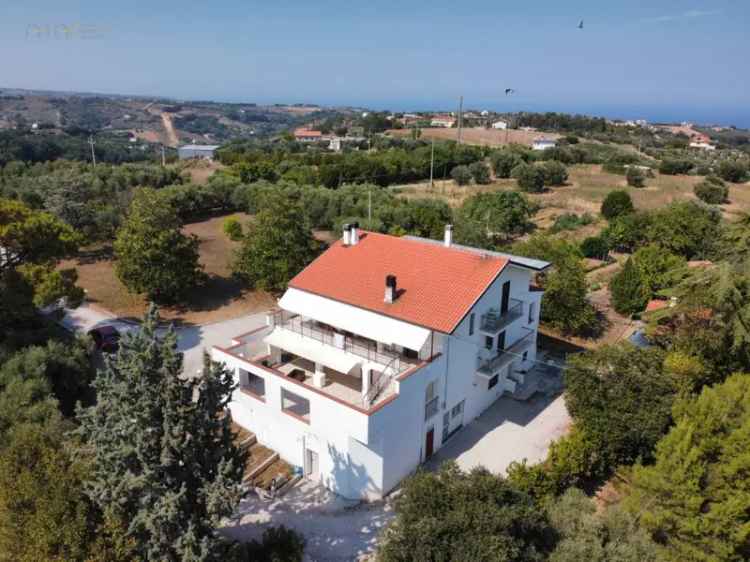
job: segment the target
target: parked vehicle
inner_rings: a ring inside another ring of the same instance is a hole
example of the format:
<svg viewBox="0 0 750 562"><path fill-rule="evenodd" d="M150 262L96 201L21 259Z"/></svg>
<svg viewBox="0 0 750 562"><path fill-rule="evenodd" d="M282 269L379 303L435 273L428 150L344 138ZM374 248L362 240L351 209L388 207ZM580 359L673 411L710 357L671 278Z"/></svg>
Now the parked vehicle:
<svg viewBox="0 0 750 562"><path fill-rule="evenodd" d="M95 343L96 349L104 353L115 353L119 348L119 342L121 335L115 326L106 325L90 330L88 333Z"/></svg>

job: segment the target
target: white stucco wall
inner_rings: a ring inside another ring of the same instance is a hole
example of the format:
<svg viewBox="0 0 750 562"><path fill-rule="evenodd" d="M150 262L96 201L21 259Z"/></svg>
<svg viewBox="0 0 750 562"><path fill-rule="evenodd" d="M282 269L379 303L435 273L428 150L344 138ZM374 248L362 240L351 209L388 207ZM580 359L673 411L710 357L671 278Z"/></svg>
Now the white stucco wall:
<svg viewBox="0 0 750 562"><path fill-rule="evenodd" d="M481 315L491 308L500 308L503 282L511 280L510 298L523 301L523 314L506 328L506 347L511 345L529 329L537 331L542 292L530 292L531 271L509 265L481 297L471 311L475 314L473 335L469 333L470 314L465 317L452 335L435 334L434 349L443 353L423 367L397 380L397 397L368 414L336 401L313 390L278 376L214 347L213 359L224 363L237 374L239 367L265 379L265 403L236 390L230 405L233 418L241 425L256 433L260 442L275 450L289 463L304 467L304 451L306 447L318 453L321 480L328 487L346 497L375 499L388 492L425 460L425 439L430 427L434 428L433 451L442 447L443 415L464 400L463 425L467 424L493 403L503 392L502 378L494 388L487 390L487 379L476 375L479 362L496 355L495 338L492 350L485 350L485 334L480 330ZM297 419L281 411L281 387L310 401L310 424ZM434 380L438 399L438 412L425 421L425 390ZM528 358L524 365L518 357L515 368L530 368L536 355L536 342L528 347ZM530 301L535 303L532 321L528 319Z"/></svg>

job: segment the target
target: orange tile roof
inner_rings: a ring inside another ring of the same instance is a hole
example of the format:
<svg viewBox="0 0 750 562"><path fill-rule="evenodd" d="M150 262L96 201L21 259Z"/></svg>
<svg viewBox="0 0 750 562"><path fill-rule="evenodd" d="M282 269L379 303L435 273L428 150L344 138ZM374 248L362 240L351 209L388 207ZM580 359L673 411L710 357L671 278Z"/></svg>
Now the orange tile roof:
<svg viewBox="0 0 750 562"><path fill-rule="evenodd" d="M322 132L317 130L303 129L296 129L293 134L297 137L317 137L322 136Z"/></svg>
<svg viewBox="0 0 750 562"><path fill-rule="evenodd" d="M669 303L666 301L657 299L653 299L647 303L646 312L650 312L662 309L668 307Z"/></svg>
<svg viewBox="0 0 750 562"><path fill-rule="evenodd" d="M445 333L451 333L508 262L506 258L487 256L459 249L371 232L360 231L360 240L355 246L345 246L340 239L289 282L289 286ZM398 297L392 304L384 303L385 279L388 274L396 275Z"/></svg>

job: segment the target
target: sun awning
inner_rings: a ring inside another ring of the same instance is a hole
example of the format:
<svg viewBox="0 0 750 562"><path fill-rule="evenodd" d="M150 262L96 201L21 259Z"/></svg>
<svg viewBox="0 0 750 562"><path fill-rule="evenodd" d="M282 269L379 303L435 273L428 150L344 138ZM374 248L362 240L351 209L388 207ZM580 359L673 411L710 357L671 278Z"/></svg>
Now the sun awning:
<svg viewBox="0 0 750 562"><path fill-rule="evenodd" d="M279 301L279 306L284 310L310 318L348 332L360 335L385 344L402 346L411 350L420 351L430 336L430 330L373 312L297 289L289 288Z"/></svg>
<svg viewBox="0 0 750 562"><path fill-rule="evenodd" d="M346 352L335 347L285 329L276 327L269 335L264 338L264 342L314 362L318 363L342 373L349 373L356 365L365 361L363 358Z"/></svg>

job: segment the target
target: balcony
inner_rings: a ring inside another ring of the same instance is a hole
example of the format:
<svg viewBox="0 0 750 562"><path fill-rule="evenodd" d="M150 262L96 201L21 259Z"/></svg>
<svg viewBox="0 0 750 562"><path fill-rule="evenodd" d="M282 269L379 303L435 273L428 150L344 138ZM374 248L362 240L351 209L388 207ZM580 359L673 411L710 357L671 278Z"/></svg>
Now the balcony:
<svg viewBox="0 0 750 562"><path fill-rule="evenodd" d="M500 309L494 308L482 315L480 321L480 330L494 336L517 319L523 316L523 301L516 299L510 299L510 305L508 309L505 313L501 313Z"/></svg>
<svg viewBox="0 0 750 562"><path fill-rule="evenodd" d="M395 373L399 373L409 369L420 363L418 358L413 358L401 353L378 347L377 342L354 334L338 331L327 325L282 311L275 311L273 315L273 326L284 329L324 345L382 366Z"/></svg>
<svg viewBox="0 0 750 562"><path fill-rule="evenodd" d="M303 321L298 317L284 318L278 317L275 324L234 338L234 345L224 351L251 364L261 367L264 371L305 386L341 402L360 408L367 409L392 396L396 390L394 377L404 371L420 364L419 360L386 350L377 351L375 343L358 336L344 336L313 322ZM275 361L269 353L268 337L275 332L279 335L279 331L289 330L284 337L307 342L319 352L323 352L331 358L352 360L356 363L373 363L380 366L371 365L369 390L363 393L362 369L355 368L347 372L323 365L324 381L322 386L316 385L316 364L309 358L279 346ZM245 387L245 391L260 399L258 394ZM240 379L248 387L249 376Z"/></svg>
<svg viewBox="0 0 750 562"><path fill-rule="evenodd" d="M535 331L524 328L522 336L511 345L500 351L495 356L484 362L479 367L478 372L485 376L491 377L505 367L514 360L521 359L522 354L534 341Z"/></svg>

